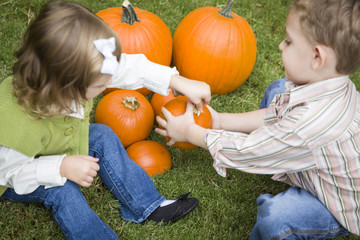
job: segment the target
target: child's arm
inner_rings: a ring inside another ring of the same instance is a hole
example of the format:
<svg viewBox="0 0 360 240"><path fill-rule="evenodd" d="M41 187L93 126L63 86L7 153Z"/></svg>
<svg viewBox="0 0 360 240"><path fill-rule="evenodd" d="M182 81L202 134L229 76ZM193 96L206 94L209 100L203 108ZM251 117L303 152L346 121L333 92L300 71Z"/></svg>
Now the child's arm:
<svg viewBox="0 0 360 240"><path fill-rule="evenodd" d="M172 145L176 142L189 142L200 147L207 149L207 145L205 139L206 130L195 123L193 117L193 104L188 102L185 114L177 117L172 116L170 112L165 108L161 108L165 118L165 120L158 116L157 121L165 130L157 128L155 131L161 135L169 137L170 141L166 144ZM220 129L230 131L249 133L263 125L263 119L266 109L257 110L252 112L232 114L230 113L217 113L215 110L208 106L208 107L211 112L213 120L213 129Z"/></svg>
<svg viewBox="0 0 360 240"><path fill-rule="evenodd" d="M144 54L126 54L122 53L120 63L120 68L117 74L112 77L112 83L107 87L110 88L137 89L144 87L152 91L166 96L171 88L185 95L201 110L203 103L208 104L211 98L210 86L204 82L197 81L188 79L179 75L179 73L176 68L172 68L149 61Z"/></svg>
<svg viewBox="0 0 360 240"><path fill-rule="evenodd" d="M170 88L179 92L188 97L192 103L194 103L197 108L198 109L202 109L202 105L204 104L206 105L210 103L211 97L211 92L210 87L207 83L200 81L192 80L179 75L173 75L170 80L169 88Z"/></svg>
<svg viewBox="0 0 360 240"><path fill-rule="evenodd" d="M38 158L27 156L8 147L2 146L0 144L0 184L14 189L17 194L28 194L34 191L41 185L47 187L62 186L66 182L66 178L62 178L59 173L60 164L63 157L62 155L42 156Z"/></svg>
<svg viewBox="0 0 360 240"><path fill-rule="evenodd" d="M93 168L98 169L97 160L91 157L84 156L84 158L89 158L85 161L77 161L72 159L73 164L77 164L78 168L70 163L71 171L70 172L64 171L67 173L62 176L60 174L60 166L64 167L63 163L67 163L66 155L40 156L42 157L36 158L27 156L10 148L0 145L0 185L1 185L13 188L17 194L28 194L34 191L40 186L50 187L61 186L66 182L66 178L62 177L64 176L82 186L89 186L95 173L89 169ZM81 182L80 178L84 178L86 175L87 183ZM90 178L83 172L88 172L88 176L90 174ZM75 156L69 157L74 158Z"/></svg>
<svg viewBox="0 0 360 240"><path fill-rule="evenodd" d="M218 129L237 132L249 133L257 129L264 124L264 116L266 109L261 109L249 112L241 113L219 113L209 106L207 106L211 113L213 121L213 129Z"/></svg>

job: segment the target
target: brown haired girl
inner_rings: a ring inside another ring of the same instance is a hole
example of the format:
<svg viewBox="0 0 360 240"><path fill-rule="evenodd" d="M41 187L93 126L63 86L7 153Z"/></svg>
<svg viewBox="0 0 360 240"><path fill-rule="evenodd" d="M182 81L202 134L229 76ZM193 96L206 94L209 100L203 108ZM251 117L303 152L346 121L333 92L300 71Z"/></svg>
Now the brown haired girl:
<svg viewBox="0 0 360 240"><path fill-rule="evenodd" d="M137 223L149 220L157 222L173 222L184 216L196 207L198 200L184 195L176 201L169 201L159 194L148 175L135 163L129 158L117 136L106 126L98 124L89 124L89 115L92 105L92 99L104 90L110 83L112 87L136 89L144 86L155 92L167 94L170 88L183 93L187 89L186 95L200 108L203 102L208 103L211 97L208 84L183 78L174 69L149 62L143 55L131 55L121 54L121 46L117 35L101 20L94 14L83 6L69 2L50 2L44 6L39 15L29 27L25 35L23 45L16 54L17 60L14 66L14 76L6 79L0 84L0 187L1 199L20 202L41 202L50 210L67 239L117 239L116 235L89 207L79 187L90 187L97 172L119 203L121 214L125 220Z"/></svg>

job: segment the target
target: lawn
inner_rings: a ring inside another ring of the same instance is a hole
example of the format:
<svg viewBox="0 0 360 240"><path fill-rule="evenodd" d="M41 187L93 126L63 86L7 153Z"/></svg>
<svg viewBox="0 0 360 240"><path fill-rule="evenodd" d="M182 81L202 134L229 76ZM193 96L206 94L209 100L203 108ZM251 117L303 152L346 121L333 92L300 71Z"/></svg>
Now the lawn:
<svg viewBox="0 0 360 240"><path fill-rule="evenodd" d="M192 191L191 196L197 197L200 202L198 208L187 217L167 226L156 225L149 223L144 225L128 223L121 219L116 203L98 178L91 188L83 189L90 206L107 224L113 228L121 239L247 239L256 220L256 198L263 193L276 194L288 188L286 184L272 181L270 176L249 174L233 170L228 170L228 176L224 178L216 174L212 166L212 159L208 152L202 149L188 150L182 150L171 147L169 149L172 156L172 169L163 174L152 177L154 182L160 193L169 199L175 199L180 194ZM235 0L232 11L248 20L255 34L257 41L257 60L252 73L248 80L236 90L229 94L213 97L210 105L219 112L242 112L257 109L266 86L275 79L283 77L283 68L281 62L281 56L278 45L284 37L284 27L288 10L291 0ZM62 234L52 217L51 213L40 204L33 204L13 203L0 200L0 239L64 239ZM19 46L23 34L26 27L36 15L42 4L46 2L41 0L0 0L0 80L12 74L13 53ZM172 34L183 17L195 9L206 6L216 6L221 8L226 5L227 0L132 0L132 5L156 14L166 23ZM108 0L91 1L87 0L76 0L95 12L107 8L121 6L122 1ZM164 139L153 132L148 138L165 144ZM357 72L352 78L359 89L360 85L360 76ZM360 239L353 236L340 239Z"/></svg>

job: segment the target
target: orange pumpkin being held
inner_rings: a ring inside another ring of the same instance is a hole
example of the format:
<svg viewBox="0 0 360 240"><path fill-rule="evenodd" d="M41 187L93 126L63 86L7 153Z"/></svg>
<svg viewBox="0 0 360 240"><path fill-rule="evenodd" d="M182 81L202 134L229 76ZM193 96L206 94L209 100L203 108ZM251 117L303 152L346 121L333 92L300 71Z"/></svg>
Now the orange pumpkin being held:
<svg viewBox="0 0 360 240"><path fill-rule="evenodd" d="M161 108L167 103L172 100L176 98L172 90L170 90L168 95L166 96L156 93L154 93L152 97L150 102L152 106L154 111L155 117L160 115L161 111Z"/></svg>
<svg viewBox="0 0 360 240"><path fill-rule="evenodd" d="M140 141L133 144L128 147L126 151L131 159L136 162L139 166L143 168L149 176L162 173L167 170L171 169L171 157L169 152L166 147L161 144L157 142L148 140L143 140L145 141Z"/></svg>
<svg viewBox="0 0 360 240"><path fill-rule="evenodd" d="M186 110L187 102L190 100L185 96L179 96L174 99L168 102L164 107L174 116L179 116L184 114ZM204 128L212 128L212 117L210 112L208 108L204 105L202 111L198 111L195 107L194 110L193 116L196 124ZM197 146L187 142L176 142L173 146L177 147L178 148L188 150L197 148ZM165 118L162 112L160 112L159 116L163 119L165 119ZM171 140L167 137L164 138L168 141Z"/></svg>
<svg viewBox="0 0 360 240"><path fill-rule="evenodd" d="M134 90L129 90L121 89L110 93L103 97L98 104L95 113L95 122L107 125L117 134L124 147L131 145L132 143L146 139L151 133L154 122L154 114L151 106L148 100L140 93Z"/></svg>

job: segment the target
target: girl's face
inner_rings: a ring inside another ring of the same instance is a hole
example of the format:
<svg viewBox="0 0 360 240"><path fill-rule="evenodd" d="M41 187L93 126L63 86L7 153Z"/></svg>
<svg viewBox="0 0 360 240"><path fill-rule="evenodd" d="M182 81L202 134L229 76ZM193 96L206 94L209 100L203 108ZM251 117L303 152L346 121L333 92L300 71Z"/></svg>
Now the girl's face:
<svg viewBox="0 0 360 240"><path fill-rule="evenodd" d="M282 52L282 60L284 65L286 78L287 78L295 83L300 85L304 84L311 83L312 69L313 52L313 47L309 40L305 37L301 28L300 23L299 17L296 11L292 9L289 14L287 19L286 26L286 38L280 43L279 47Z"/></svg>
<svg viewBox="0 0 360 240"><path fill-rule="evenodd" d="M86 94L86 98L89 99L95 98L97 96L104 91L107 87L112 81L112 76L107 74L103 74L98 80L88 87Z"/></svg>

